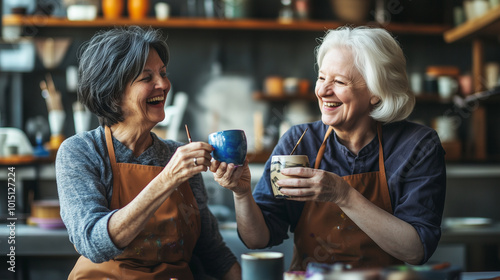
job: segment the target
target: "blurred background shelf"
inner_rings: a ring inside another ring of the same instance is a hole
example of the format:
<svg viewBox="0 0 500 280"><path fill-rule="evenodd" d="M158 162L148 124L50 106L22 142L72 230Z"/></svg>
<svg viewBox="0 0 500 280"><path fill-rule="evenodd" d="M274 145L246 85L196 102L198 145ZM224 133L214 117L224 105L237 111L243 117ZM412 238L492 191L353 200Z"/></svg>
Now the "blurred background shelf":
<svg viewBox="0 0 500 280"><path fill-rule="evenodd" d="M475 38L479 36L484 37L496 37L500 32L500 6L496 6L498 7L493 8L483 15L474 19L469 20L458 26L445 32L444 33L444 38L447 43L451 43L462 40L466 40Z"/></svg>
<svg viewBox="0 0 500 280"><path fill-rule="evenodd" d="M345 25L345 22L335 21L328 21L306 20L300 21L296 20L288 23L282 23L274 19L218 19L173 17L166 20L158 20L152 17L140 20L133 20L124 17L114 20L105 19L101 17L90 21L74 21L60 17L5 15L2 22L6 26L26 26L49 27L73 27L77 28L98 27L108 27L132 25L150 26L160 28L184 28L207 29L226 29L269 30L276 31L280 30L301 31L324 31ZM445 25L433 24L390 23L382 27L392 32L402 34L441 35L451 27ZM368 23L372 25L378 25L375 23Z"/></svg>
<svg viewBox="0 0 500 280"><path fill-rule="evenodd" d="M276 102L280 102L295 101L300 100L313 102L317 101L317 99L314 93L312 92L306 95L301 95L297 94L291 95L287 95L285 94L277 96L269 95L262 92L254 92L253 97L254 100L263 101Z"/></svg>

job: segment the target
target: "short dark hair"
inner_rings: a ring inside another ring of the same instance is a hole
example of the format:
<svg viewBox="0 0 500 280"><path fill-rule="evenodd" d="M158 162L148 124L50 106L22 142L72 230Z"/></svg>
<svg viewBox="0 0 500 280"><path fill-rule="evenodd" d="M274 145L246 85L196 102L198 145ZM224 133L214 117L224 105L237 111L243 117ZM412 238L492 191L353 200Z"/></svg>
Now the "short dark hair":
<svg viewBox="0 0 500 280"><path fill-rule="evenodd" d="M78 100L97 116L101 125L110 126L124 120L120 104L122 100L127 83L132 83L142 72L151 48L155 49L162 61L167 65L169 60L169 50L165 39L159 30L150 28L145 29L136 26L121 27L96 33L90 40L81 46L79 60L79 84L77 92Z"/></svg>

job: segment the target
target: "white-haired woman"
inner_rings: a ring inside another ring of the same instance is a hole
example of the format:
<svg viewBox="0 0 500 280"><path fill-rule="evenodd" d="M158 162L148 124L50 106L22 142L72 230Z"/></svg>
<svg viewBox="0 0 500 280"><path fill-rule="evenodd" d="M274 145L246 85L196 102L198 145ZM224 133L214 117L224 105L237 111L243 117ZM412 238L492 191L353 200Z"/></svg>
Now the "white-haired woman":
<svg viewBox="0 0 500 280"><path fill-rule="evenodd" d="M328 32L317 49L318 76L315 90L322 116L321 121L294 126L281 138L271 155L288 155L305 129L309 129L294 154L308 155L312 168L291 168L282 170L283 174L297 177L278 181L282 193L291 197L286 200L274 199L269 176L270 160L265 164L265 172L251 195L248 167L239 168L223 163L214 163L211 168L220 184L234 192L239 235L249 248L263 248L279 244L288 237L288 230L294 232L295 247L291 270L305 270L309 262L350 264L354 267L380 267L401 263L420 264L426 262L436 249L441 233L440 228L445 196L446 177L444 151L434 129L405 120L413 110L415 99L408 87L405 58L399 45L385 29L360 27L356 28L343 27Z"/></svg>

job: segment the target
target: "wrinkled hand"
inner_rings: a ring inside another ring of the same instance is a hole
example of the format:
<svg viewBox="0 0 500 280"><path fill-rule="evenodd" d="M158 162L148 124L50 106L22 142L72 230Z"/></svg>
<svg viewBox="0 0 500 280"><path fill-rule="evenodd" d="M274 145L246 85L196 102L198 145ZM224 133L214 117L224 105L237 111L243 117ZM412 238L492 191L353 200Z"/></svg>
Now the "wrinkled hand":
<svg viewBox="0 0 500 280"><path fill-rule="evenodd" d="M213 172L215 181L223 187L232 191L237 195L243 195L247 193L251 193L251 176L249 166L249 162L247 158L243 166L236 166L231 163L220 162L215 160L213 160L209 170Z"/></svg>
<svg viewBox="0 0 500 280"><path fill-rule="evenodd" d="M211 159L211 154L213 147L207 143L201 142L193 142L177 148L177 149L168 163L162 172L163 177L165 181L169 180L173 180L174 184L177 186L186 181L196 174L207 171L210 165ZM196 159L196 165L195 162L195 157Z"/></svg>
<svg viewBox="0 0 500 280"><path fill-rule="evenodd" d="M288 168L281 170L282 175L293 176L297 178L285 179L277 181L277 185L281 187L280 191L284 194L290 196L289 200L304 201L312 200L314 201L333 202L337 204L341 203L347 198L348 194L352 189L349 184L336 174L322 170L309 168L298 167L294 168Z"/></svg>

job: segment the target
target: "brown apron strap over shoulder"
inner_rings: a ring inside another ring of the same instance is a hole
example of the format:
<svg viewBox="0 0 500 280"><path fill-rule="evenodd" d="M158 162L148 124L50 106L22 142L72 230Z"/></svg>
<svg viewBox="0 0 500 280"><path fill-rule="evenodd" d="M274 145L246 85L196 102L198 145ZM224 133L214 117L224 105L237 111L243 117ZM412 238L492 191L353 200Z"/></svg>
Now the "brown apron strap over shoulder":
<svg viewBox="0 0 500 280"><path fill-rule="evenodd" d="M377 123L377 132L379 144L379 170L381 174L380 175L384 181L385 182L387 182L386 175L384 159L383 145L382 142L383 137L382 136L382 127L380 123Z"/></svg>
<svg viewBox="0 0 500 280"><path fill-rule="evenodd" d="M317 169L318 169L324 154L325 149L327 140L333 130L333 127L331 126L330 125L325 134L322 144L319 149L317 155L314 168Z"/></svg>
<svg viewBox="0 0 500 280"><path fill-rule="evenodd" d="M377 130L379 145L379 171L380 181L384 184L382 185L387 186L380 191L384 194L380 197L382 198L384 207L388 212L393 213L392 204L390 198L385 166L385 161L383 147L382 127L381 123L377 123Z"/></svg>
<svg viewBox="0 0 500 280"><path fill-rule="evenodd" d="M114 148L113 144L111 131L109 126L105 126L105 134L107 149L109 156L109 158L113 173L114 176L118 176L120 173L116 160L116 157Z"/></svg>

